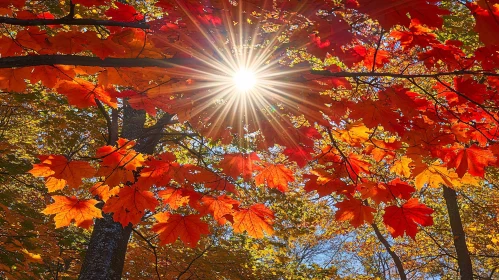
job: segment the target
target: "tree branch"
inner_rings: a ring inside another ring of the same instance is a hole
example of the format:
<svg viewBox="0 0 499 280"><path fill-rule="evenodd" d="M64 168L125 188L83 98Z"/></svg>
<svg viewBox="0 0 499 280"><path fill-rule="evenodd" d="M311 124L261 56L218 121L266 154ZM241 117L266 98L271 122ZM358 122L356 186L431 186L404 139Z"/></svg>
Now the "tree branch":
<svg viewBox="0 0 499 280"><path fill-rule="evenodd" d="M98 57L83 56L75 55L34 55L32 56L27 56L5 57L0 58L0 68L27 67L31 66L52 65L64 65L87 66L114 67L150 67L171 68L177 66L195 63L197 60L190 58L175 58L163 59L141 58L109 58L101 59Z"/></svg>
<svg viewBox="0 0 499 280"><path fill-rule="evenodd" d="M324 70L312 70L310 74L332 77L381 77L404 78L434 78L444 76L462 75L469 74L474 75L495 76L499 76L499 73L492 72L481 70L474 71L470 70L462 70L449 72L445 72L429 74L407 74L384 72L374 72L376 73L368 72L343 72L345 71L337 72L332 72Z"/></svg>
<svg viewBox="0 0 499 280"><path fill-rule="evenodd" d="M112 58L110 57L103 59L96 57L76 55L29 55L27 56L4 57L0 58L0 68L26 67L48 65L63 65L86 66L113 67L149 67L170 68L178 66L182 66L195 64L199 64L199 60L192 58L171 58L163 59L141 58ZM311 70L310 73L316 75L328 77L344 77L348 78L363 77L382 77L403 78L407 79L414 78L435 78L444 76L465 75L465 74L474 75L494 76L499 77L499 73L481 70L471 71L473 70L461 70L457 71L428 74L406 74L386 72L337 72L333 72L322 70Z"/></svg>
<svg viewBox="0 0 499 280"><path fill-rule="evenodd" d="M110 145L115 144L111 142L112 130L112 121L110 117L102 103L97 99L96 98L94 99L97 105L99 110L103 116L106 120L106 124L108 131L108 135L107 144Z"/></svg>
<svg viewBox="0 0 499 280"><path fill-rule="evenodd" d="M407 278L402 262L397 254L391 249L391 245L389 243L382 234L379 229L375 222L370 225L373 229L379 241L383 244L385 248L392 258L395 263L398 272L401 280L406 280Z"/></svg>
<svg viewBox="0 0 499 280"><path fill-rule="evenodd" d="M85 19L77 19L67 16L69 17L65 17L57 19L23 19L7 17L0 17L0 23L13 25L24 26L33 26L56 25L96 25L107 26L128 27L144 29L149 29L150 27L147 23L139 22L124 22L109 20Z"/></svg>

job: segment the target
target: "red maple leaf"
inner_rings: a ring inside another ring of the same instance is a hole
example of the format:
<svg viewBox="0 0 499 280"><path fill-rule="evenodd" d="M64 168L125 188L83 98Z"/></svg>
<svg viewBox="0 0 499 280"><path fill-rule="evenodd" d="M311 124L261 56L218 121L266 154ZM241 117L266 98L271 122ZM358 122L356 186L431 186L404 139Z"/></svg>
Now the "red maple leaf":
<svg viewBox="0 0 499 280"><path fill-rule="evenodd" d="M164 212L153 215L158 222L152 226L152 230L159 234L160 244L164 245L174 243L179 238L186 245L193 248L195 247L200 239L202 234L210 234L208 224L200 220L201 215L190 215L184 216L177 214L172 214Z"/></svg>
<svg viewBox="0 0 499 280"><path fill-rule="evenodd" d="M312 153L314 153L314 149L309 147L301 146L296 146L294 147L290 147L286 148L283 152L289 159L296 162L298 166L303 168L309 161L313 159Z"/></svg>
<svg viewBox="0 0 499 280"><path fill-rule="evenodd" d="M234 178L238 178L240 175L245 181L249 181L253 176L253 171L261 170L260 166L256 165L260 160L256 153L252 153L248 154L228 154L224 155L224 159L220 161L217 167L221 168L224 173Z"/></svg>
<svg viewBox="0 0 499 280"><path fill-rule="evenodd" d="M485 169L488 166L496 162L497 159L491 151L487 149L480 148L475 145L471 146L471 147L458 150L457 154L448 162L447 166L452 168L456 168L456 173L462 178L467 171L471 175L475 176L484 177Z"/></svg>
<svg viewBox="0 0 499 280"><path fill-rule="evenodd" d="M418 231L417 225L425 226L429 226L433 225L433 219L430 215L435 211L423 204L420 204L416 198L411 198L400 207L396 206L390 206L385 209L385 213L383 216L383 220L388 229L393 237L403 236L404 232L413 239L415 240L415 236Z"/></svg>

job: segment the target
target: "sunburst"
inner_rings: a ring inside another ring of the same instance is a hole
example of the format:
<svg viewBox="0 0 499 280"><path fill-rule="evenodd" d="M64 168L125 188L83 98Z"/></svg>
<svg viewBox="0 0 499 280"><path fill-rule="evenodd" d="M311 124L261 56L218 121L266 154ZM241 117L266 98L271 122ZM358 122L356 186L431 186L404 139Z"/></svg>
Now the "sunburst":
<svg viewBox="0 0 499 280"><path fill-rule="evenodd" d="M270 128L285 138L294 139L286 136L286 132L289 128L289 116L283 116L291 112L299 116L300 108L306 104L314 106L313 102L305 100L299 92L311 92L311 86L293 82L293 77L304 70L296 70L280 65L276 50L282 53L281 43L275 35L270 40L262 39L262 29L259 23L255 24L249 23L243 5L244 1L240 1L237 7L227 6L222 13L222 28L208 27L200 23L195 16L190 14L181 1L177 2L197 28L204 38L205 45L187 36L183 37L189 44L172 43L171 46L182 52L189 54L200 62L195 66L182 67L182 71L195 81L192 86L181 89L184 97L191 98L194 105L190 113L191 119L191 124L209 135L223 135L228 129L232 133L245 134L259 130L262 125ZM286 117L285 126L282 120ZM199 124L195 124L195 117ZM233 15L236 10L238 15ZM186 45L192 46L186 49Z"/></svg>

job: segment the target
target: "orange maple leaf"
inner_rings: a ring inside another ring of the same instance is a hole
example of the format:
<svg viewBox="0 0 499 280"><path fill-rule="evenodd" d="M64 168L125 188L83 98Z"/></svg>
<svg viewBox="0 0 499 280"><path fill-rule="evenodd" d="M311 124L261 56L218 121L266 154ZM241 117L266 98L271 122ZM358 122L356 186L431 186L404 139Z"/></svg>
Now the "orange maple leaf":
<svg viewBox="0 0 499 280"><path fill-rule="evenodd" d="M120 188L118 187L111 188L107 185L106 185L102 182L98 182L90 188L90 193L91 191L92 195L97 196L102 200L105 202L112 196L113 196L119 193Z"/></svg>
<svg viewBox="0 0 499 280"><path fill-rule="evenodd" d="M312 172L321 176L319 176L312 174L307 174L303 175L304 178L311 179L306 182L304 189L305 191L310 192L315 190L318 194L320 198L321 197L329 195L333 192L347 194L353 193L354 189L350 186L349 186L338 178L334 178L329 174L320 174L317 169L312 171Z"/></svg>
<svg viewBox="0 0 499 280"><path fill-rule="evenodd" d="M32 69L27 67L22 68L18 68L0 69L0 89L4 89L8 91L20 92L24 92L26 88L26 84L25 79L29 78Z"/></svg>
<svg viewBox="0 0 499 280"><path fill-rule="evenodd" d="M239 202L225 195L217 197L205 196L202 198L203 207L204 205L206 211L213 215L215 219L220 225L224 225L227 220L227 216L232 216L235 210L239 206Z"/></svg>
<svg viewBox="0 0 499 280"><path fill-rule="evenodd" d="M28 172L35 176L44 177L47 179L45 184L50 192L62 189L67 185L72 188L78 188L82 183L82 178L92 177L96 171L88 162L82 161L68 161L66 157L61 155L50 155L46 156L39 156L41 163L33 165L33 169Z"/></svg>
<svg viewBox="0 0 499 280"><path fill-rule="evenodd" d="M139 179L138 179L137 183L146 190L154 185L159 186L167 186L172 178L170 171L170 166L176 159L175 155L168 153L164 153L149 159L143 164L148 167L146 167L141 170Z"/></svg>
<svg viewBox="0 0 499 280"><path fill-rule="evenodd" d="M234 232L241 233L247 231L250 236L257 238L263 238L264 234L263 235L264 230L268 235L273 233L272 223L273 224L274 215L272 211L267 208L262 204L256 204L246 209L241 209L234 214L234 225L233 223Z"/></svg>
<svg viewBox="0 0 499 280"><path fill-rule="evenodd" d="M198 193L181 188L168 188L157 193L162 199L164 203L169 205L171 209L176 210L180 207L187 205L191 199L191 195L194 195L193 200L196 201L200 196Z"/></svg>
<svg viewBox="0 0 499 280"><path fill-rule="evenodd" d="M97 86L92 83L85 80L78 78L76 78L71 81L62 81L58 84L57 88L57 92L66 96L69 103L79 108L84 108L97 105L95 100L97 99L110 106L114 108L118 106L115 98L111 97L110 93L101 86Z"/></svg>
<svg viewBox="0 0 499 280"><path fill-rule="evenodd" d="M208 224L200 220L201 215L190 215L184 216L177 214L172 214L163 212L155 215L154 216L158 223L154 224L152 228L153 231L159 234L160 242L161 245L170 244L174 243L179 238L186 245L192 248L196 246L201 237L201 234L210 234Z"/></svg>
<svg viewBox="0 0 499 280"><path fill-rule="evenodd" d="M393 237L403 236L404 232L414 240L418 231L417 224L424 226L429 226L433 225L433 219L430 215L435 211L423 204L420 204L416 198L411 198L400 207L396 206L390 206L385 209L385 213L383 216L383 220L388 229Z"/></svg>
<svg viewBox="0 0 499 280"><path fill-rule="evenodd" d="M141 167L145 159L143 155L133 150L135 142L120 138L117 142L117 147L109 146L105 146L98 149L96 153L96 157L102 158L101 166L97 172L97 176L105 176L106 178L105 183L112 187L119 185L121 183L125 183L128 181L133 181L134 179L133 171L137 170L138 167Z"/></svg>
<svg viewBox="0 0 499 280"><path fill-rule="evenodd" d="M288 183L294 181L293 172L282 164L273 165L271 164L265 167L262 172L259 173L255 178L255 183L258 185L264 184L266 181L268 188L276 188L282 192L288 191Z"/></svg>
<svg viewBox="0 0 499 280"><path fill-rule="evenodd" d="M336 203L335 205L338 209L335 215L336 220L341 221L349 221L352 226L357 227L361 225L366 222L370 224L373 222L373 213L376 211L372 207L364 205L361 200L355 199L346 200Z"/></svg>
<svg viewBox="0 0 499 280"><path fill-rule="evenodd" d="M114 213L113 216L114 221L119 222L125 227L130 223L137 224L141 219L145 213L146 208L153 211L159 204L153 193L148 191L140 191L136 186L127 187L122 188L116 196L109 199L103 207L103 211L107 213Z"/></svg>
<svg viewBox="0 0 499 280"><path fill-rule="evenodd" d="M60 196L53 196L54 203L47 206L42 212L45 215L56 214L54 218L57 229L58 228L69 225L73 220L77 226L84 228L89 228L93 223L93 218L102 218L101 210L94 206L99 202L93 199L85 200L80 200L74 196L70 197Z"/></svg>

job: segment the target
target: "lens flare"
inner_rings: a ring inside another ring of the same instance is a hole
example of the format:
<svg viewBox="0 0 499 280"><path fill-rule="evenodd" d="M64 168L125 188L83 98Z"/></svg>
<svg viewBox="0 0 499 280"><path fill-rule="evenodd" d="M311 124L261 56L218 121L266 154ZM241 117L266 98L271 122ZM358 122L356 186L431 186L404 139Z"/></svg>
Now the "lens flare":
<svg viewBox="0 0 499 280"><path fill-rule="evenodd" d="M233 82L238 92L242 93L246 93L253 89L257 83L257 79L254 72L248 69L240 69L238 72L234 73L233 78Z"/></svg>

